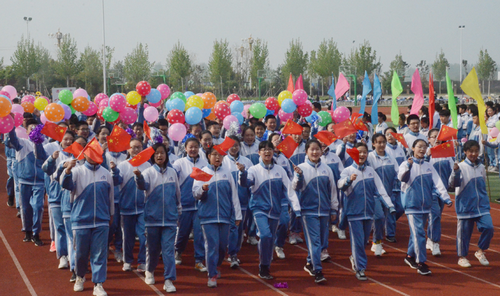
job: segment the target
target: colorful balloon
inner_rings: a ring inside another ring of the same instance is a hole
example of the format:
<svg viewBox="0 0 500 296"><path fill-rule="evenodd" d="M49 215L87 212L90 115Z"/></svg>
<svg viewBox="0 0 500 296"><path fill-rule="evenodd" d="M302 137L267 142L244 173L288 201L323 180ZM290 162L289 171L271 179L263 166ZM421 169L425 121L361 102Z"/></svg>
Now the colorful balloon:
<svg viewBox="0 0 500 296"><path fill-rule="evenodd" d="M145 109L143 114L145 119L149 122L153 122L157 120L159 115L158 110L154 107L150 106L146 108Z"/></svg>
<svg viewBox="0 0 500 296"><path fill-rule="evenodd" d="M500 121L497 121L495 125L498 130L500 130Z"/></svg>
<svg viewBox="0 0 500 296"><path fill-rule="evenodd" d="M251 115L254 117L259 119L265 117L267 110L264 104L259 102L251 105L249 109Z"/></svg>
<svg viewBox="0 0 500 296"><path fill-rule="evenodd" d="M132 124L137 121L138 116L135 110L129 107L126 107L120 114L120 118L123 123L128 124L126 125Z"/></svg>
<svg viewBox="0 0 500 296"><path fill-rule="evenodd" d="M227 102L222 101L218 101L220 102L216 103L213 109L215 116L221 120L222 120L227 116L231 114L230 109L230 108Z"/></svg>
<svg viewBox="0 0 500 296"><path fill-rule="evenodd" d="M28 136L25 128L21 126L17 127L15 129L16 134L18 138L27 139L29 139L29 136Z"/></svg>
<svg viewBox="0 0 500 296"><path fill-rule="evenodd" d="M196 107L200 109L203 109L204 105L204 102L202 98L193 94L193 95L188 98L187 101L186 106L186 110L187 110L192 107Z"/></svg>
<svg viewBox="0 0 500 296"><path fill-rule="evenodd" d="M24 109L24 112L30 113L34 113L33 112L35 108L33 104L33 103L26 101L27 102L22 102L21 105Z"/></svg>
<svg viewBox="0 0 500 296"><path fill-rule="evenodd" d="M185 114L185 122L191 125L199 123L202 120L203 116L201 109L197 107L192 107L188 109Z"/></svg>
<svg viewBox="0 0 500 296"><path fill-rule="evenodd" d="M99 118L100 121L105 121L104 117L103 119L103 114L104 110L108 107L99 107L97 113L96 113L98 118Z"/></svg>
<svg viewBox="0 0 500 296"><path fill-rule="evenodd" d="M95 102L96 106L99 106L100 101L104 99L108 99L108 96L107 95L103 93L99 93L94 99L94 104Z"/></svg>
<svg viewBox="0 0 500 296"><path fill-rule="evenodd" d="M61 102L68 105L71 104L71 103L73 99L73 94L70 90L64 89L59 92L58 97Z"/></svg>
<svg viewBox="0 0 500 296"><path fill-rule="evenodd" d="M213 109L211 109L211 113L207 116L205 118L210 121L214 121L217 117L215 114Z"/></svg>
<svg viewBox="0 0 500 296"><path fill-rule="evenodd" d="M236 94L232 94L228 96L226 100L228 104L230 104L236 100L241 101L240 97Z"/></svg>
<svg viewBox="0 0 500 296"><path fill-rule="evenodd" d="M203 109L202 111L204 119L205 118L211 114L212 112L212 110L210 109Z"/></svg>
<svg viewBox="0 0 500 296"><path fill-rule="evenodd" d="M22 113L14 113L14 125L17 127L22 125L23 123L24 118Z"/></svg>
<svg viewBox="0 0 500 296"><path fill-rule="evenodd" d="M151 90L151 85L146 81L142 81L138 83L137 82L136 89L137 93L141 96L145 96L149 94Z"/></svg>
<svg viewBox="0 0 500 296"><path fill-rule="evenodd" d="M151 89L150 93L147 96L146 94L146 98L151 104L155 104L161 101L162 96L160 91L156 89Z"/></svg>
<svg viewBox="0 0 500 296"><path fill-rule="evenodd" d="M126 96L126 98L127 102L131 105L136 105L140 102L142 98L140 94L138 92L134 91L130 91Z"/></svg>
<svg viewBox="0 0 500 296"><path fill-rule="evenodd" d="M240 125L243 124L244 120L244 118L242 114L240 113L233 113L235 114L230 114L236 117L237 118Z"/></svg>
<svg viewBox="0 0 500 296"><path fill-rule="evenodd" d="M168 85L164 84L159 84L156 89L159 91L160 91L161 96L161 100L164 100L168 98L170 94L170 90L171 91Z"/></svg>
<svg viewBox="0 0 500 296"><path fill-rule="evenodd" d="M82 112L84 115L89 116L93 116L98 110L98 106L93 102L89 102L89 106L87 110ZM66 114L65 117L66 119ZM64 109L64 106L63 107ZM71 113L70 114L71 116Z"/></svg>
<svg viewBox="0 0 500 296"><path fill-rule="evenodd" d="M65 113L63 107L59 104L55 103L51 103L45 107L44 112L45 117L50 121L54 122L58 122L62 120L63 120Z"/></svg>
<svg viewBox="0 0 500 296"><path fill-rule="evenodd" d="M87 98L83 97L77 97L73 99L73 101L71 105L73 108L74 109L79 112L83 112L87 110L88 109L90 105L90 101Z"/></svg>
<svg viewBox="0 0 500 296"><path fill-rule="evenodd" d="M33 104L35 102L36 98L32 95L27 95L23 97L21 101L22 102L29 102Z"/></svg>
<svg viewBox="0 0 500 296"><path fill-rule="evenodd" d="M71 116L72 115L71 112L71 108L67 105L61 102L58 102L59 105L63 107L64 112L64 116L63 118L64 120L68 120Z"/></svg>
<svg viewBox="0 0 500 296"><path fill-rule="evenodd" d="M489 136L490 134L491 138L497 138L500 132L499 131L497 128L498 127L496 127L492 128L489 132Z"/></svg>
<svg viewBox="0 0 500 296"><path fill-rule="evenodd" d="M206 109L212 109L215 105L217 101L217 99L215 95L213 93L209 92L205 92L205 93L201 95L201 97L204 103L204 106L202 106Z"/></svg>
<svg viewBox="0 0 500 296"><path fill-rule="evenodd" d="M0 90L0 95L6 96L9 100L13 100L10 98L10 94L8 92Z"/></svg>
<svg viewBox="0 0 500 296"><path fill-rule="evenodd" d="M292 99L286 99L282 101L281 106L281 107L285 113L292 113L297 109L297 105L294 103Z"/></svg>
<svg viewBox="0 0 500 296"><path fill-rule="evenodd" d="M249 112L249 108L252 106L248 104L244 106L244 111L243 109L242 116L245 118L250 118L252 117L250 113Z"/></svg>
<svg viewBox="0 0 500 296"><path fill-rule="evenodd" d="M343 122L344 121L350 118L350 112L348 108L344 106L339 106L341 107L337 107L333 112L333 120L337 123ZM320 111L318 114L319 115Z"/></svg>
<svg viewBox="0 0 500 296"><path fill-rule="evenodd" d="M102 99L99 104L98 107L108 107L109 105L109 99L105 98L107 99Z"/></svg>
<svg viewBox="0 0 500 296"><path fill-rule="evenodd" d="M303 105L299 106L298 106L297 110L300 116L305 117L306 117L310 116L313 110L312 102L311 104L310 101L307 100Z"/></svg>
<svg viewBox="0 0 500 296"><path fill-rule="evenodd" d="M10 94L10 98L13 99L17 97L18 96L16 88L10 85L5 85L7 86L4 86L1 90L6 92Z"/></svg>
<svg viewBox="0 0 500 296"><path fill-rule="evenodd" d="M323 127L324 127L330 123L332 122L332 116L326 111L321 111L316 114L319 116L319 125Z"/></svg>
<svg viewBox="0 0 500 296"><path fill-rule="evenodd" d="M102 113L102 115L103 119L108 122L112 122L117 120L119 116L119 113L115 111L110 107L105 107Z"/></svg>
<svg viewBox="0 0 500 296"><path fill-rule="evenodd" d="M239 125L239 121L237 117L233 115L227 115L223 121L223 125L226 130L229 130L230 127L233 122L237 122ZM234 101L233 102L234 104Z"/></svg>
<svg viewBox="0 0 500 296"><path fill-rule="evenodd" d="M230 105L231 113L239 113L243 112L244 108L244 104L240 101L238 100L234 100Z"/></svg>
<svg viewBox="0 0 500 296"><path fill-rule="evenodd" d="M121 112L126 108L126 102L127 104L126 97L119 93L115 93L117 94L113 94L109 99L109 106L115 111L120 113Z"/></svg>
<svg viewBox="0 0 500 296"><path fill-rule="evenodd" d="M167 116L167 120L170 124L179 123L183 124L185 121L185 117L183 112L179 110L175 110L169 111Z"/></svg>
<svg viewBox="0 0 500 296"><path fill-rule="evenodd" d="M286 90L281 92L280 93L278 96L278 102L281 107L282 102L286 99L292 99L293 97L292 93L289 91Z"/></svg>
<svg viewBox="0 0 500 296"><path fill-rule="evenodd" d="M4 117L10 114L12 109L12 105L11 100L5 97L6 96L1 96L0 99L0 117Z"/></svg>
<svg viewBox="0 0 500 296"><path fill-rule="evenodd" d="M286 113L282 110L284 109L280 109L278 113L279 119L280 117L281 122L285 122L290 119L293 119L293 113Z"/></svg>
<svg viewBox="0 0 500 296"><path fill-rule="evenodd" d="M192 96L195 95L194 92L190 91L186 91L184 94L186 98L187 99L188 99Z"/></svg>
<svg viewBox="0 0 500 296"><path fill-rule="evenodd" d="M14 113L18 113L23 114L25 112L23 107L21 105L17 104L13 104L12 107L11 112Z"/></svg>
<svg viewBox="0 0 500 296"><path fill-rule="evenodd" d="M186 106L185 102L181 99L180 98L176 98L174 99L170 99L169 102L169 111L174 110L186 111L185 110L185 106Z"/></svg>
<svg viewBox="0 0 500 296"><path fill-rule="evenodd" d="M41 111L45 109L44 108L48 105L48 102L43 98L40 97L36 99L34 104L35 108L36 108Z"/></svg>
<svg viewBox="0 0 500 296"><path fill-rule="evenodd" d="M173 99L178 98L184 101L185 104L187 101L185 95L181 92L176 92L174 93L173 93L170 99L172 100Z"/></svg>
<svg viewBox="0 0 500 296"><path fill-rule="evenodd" d="M268 97L265 101L265 107L269 110L271 110L276 111L280 109L280 106L277 99L273 97Z"/></svg>
<svg viewBox="0 0 500 296"><path fill-rule="evenodd" d="M9 133L14 127L14 123L15 125L14 119L10 116L0 117L0 133L4 134L5 133Z"/></svg>
<svg viewBox="0 0 500 296"><path fill-rule="evenodd" d="M174 141L180 141L185 137L186 133L187 130L185 125L181 123L175 123L171 125L168 130L168 137Z"/></svg>
<svg viewBox="0 0 500 296"><path fill-rule="evenodd" d="M307 100L308 102L308 96L304 89L298 89L294 91L292 95L292 98L294 102L297 106L301 106L306 103Z"/></svg>
<svg viewBox="0 0 500 296"><path fill-rule="evenodd" d="M89 95L88 94L86 90L81 88L79 88L73 92L73 98L80 97L88 98Z"/></svg>

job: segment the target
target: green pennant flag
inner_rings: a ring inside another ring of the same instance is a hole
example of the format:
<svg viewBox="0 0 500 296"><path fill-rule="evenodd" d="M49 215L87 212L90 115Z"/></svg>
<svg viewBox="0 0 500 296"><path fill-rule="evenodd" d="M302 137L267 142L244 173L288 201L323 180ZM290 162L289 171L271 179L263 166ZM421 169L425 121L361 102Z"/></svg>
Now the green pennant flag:
<svg viewBox="0 0 500 296"><path fill-rule="evenodd" d="M402 93L403 89L398 74L394 71L392 80L391 84L392 100L391 117L392 121L396 127L399 125L399 111L397 103L397 97Z"/></svg>
<svg viewBox="0 0 500 296"><path fill-rule="evenodd" d="M448 101L448 107L450 111L451 115L451 119L453 124L453 128L457 129L458 122L457 113L456 101L454 96L452 83L448 73L448 71L446 71L446 81L447 85Z"/></svg>

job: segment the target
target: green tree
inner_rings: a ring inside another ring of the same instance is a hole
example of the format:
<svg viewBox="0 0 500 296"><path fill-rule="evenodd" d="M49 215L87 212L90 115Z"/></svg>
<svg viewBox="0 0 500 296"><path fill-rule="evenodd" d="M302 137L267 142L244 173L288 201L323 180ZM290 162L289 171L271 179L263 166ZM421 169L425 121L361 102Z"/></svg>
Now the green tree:
<svg viewBox="0 0 500 296"><path fill-rule="evenodd" d="M267 42L260 39L254 40L253 47L252 59L251 63L250 72L251 79L253 86L257 86L258 80L257 75L259 70L269 70L269 52Z"/></svg>
<svg viewBox="0 0 500 296"><path fill-rule="evenodd" d="M19 42L18 42L16 50L11 58L12 66L14 72L17 77L21 79L26 79L26 85L29 90L29 81L30 77L38 71L40 67L39 52L35 45L33 40L26 39L25 40L23 36Z"/></svg>
<svg viewBox="0 0 500 296"><path fill-rule="evenodd" d="M311 72L317 75L322 78L322 81L329 81L329 78L332 74L338 77L339 72L339 68L341 64L342 60L342 55L338 49L337 43L333 41L333 38L327 40L325 39L321 42L317 51L311 51L310 55L309 68ZM324 84L322 84L322 96L324 91Z"/></svg>
<svg viewBox="0 0 500 296"><path fill-rule="evenodd" d="M139 43L136 47L131 53L127 54L124 60L123 72L126 83L126 87L131 90L139 81L148 80L151 74L151 70L154 66L154 62L149 62L149 55L148 46L141 43Z"/></svg>
<svg viewBox="0 0 500 296"><path fill-rule="evenodd" d="M382 87L383 90L390 91L392 78L394 72L395 70L398 74L401 80L404 80L405 74L408 69L410 65L405 61L404 61L402 56L401 53L396 55L394 59L390 64L389 71L383 73L381 77L381 81Z"/></svg>
<svg viewBox="0 0 500 296"><path fill-rule="evenodd" d="M281 67L282 80L285 84L288 80L290 73L295 77L297 77L301 74L305 73L307 69L309 57L308 59L308 53L304 52L302 43L299 39L290 41L290 46L285 55L285 59L284 63Z"/></svg>
<svg viewBox="0 0 500 296"><path fill-rule="evenodd" d="M36 90L41 90L46 89L45 78L47 78L54 75L52 67L53 61L50 54L49 50L41 46L36 46L37 55L40 66L37 72L32 76L35 80L36 84Z"/></svg>
<svg viewBox="0 0 500 296"><path fill-rule="evenodd" d="M229 47L229 43L225 40L217 41L217 39L214 43L213 49L208 65L209 74L210 82L216 86L216 90L221 90L220 96L223 96L224 83L230 80L233 74L232 61L232 55L231 51Z"/></svg>
<svg viewBox="0 0 500 296"><path fill-rule="evenodd" d="M432 65L432 69L433 77L434 81L438 80L439 82L439 93L441 93L441 84L443 80L444 82L446 75L446 70L450 65L444 54L442 48L440 53L436 55L436 59Z"/></svg>
<svg viewBox="0 0 500 296"><path fill-rule="evenodd" d="M81 68L81 72L79 73L78 78L83 81L86 90L90 93L95 94L101 89L103 85L102 74L102 54L97 51L89 46L87 46L81 54L80 61Z"/></svg>
<svg viewBox="0 0 500 296"><path fill-rule="evenodd" d="M62 40L57 52L57 60L55 64L55 68L56 72L61 78L66 79L66 86L69 87L70 85L70 79L74 79L79 72L81 68L79 63L78 54L77 44L75 40L70 37L69 35L65 35Z"/></svg>
<svg viewBox="0 0 500 296"><path fill-rule="evenodd" d="M486 80L491 81L495 72L497 71L496 63L491 57L486 49L485 50L481 49L479 55L479 60L477 66L476 64L478 79L483 81L482 84L482 88L483 88L482 92L484 93L484 85Z"/></svg>
<svg viewBox="0 0 500 296"><path fill-rule="evenodd" d="M191 58L187 51L179 41L177 44L175 44L169 55L167 59L167 66L170 72L170 83L177 88L182 87L183 89L183 85L187 83L187 78L192 74L193 68Z"/></svg>
<svg viewBox="0 0 500 296"><path fill-rule="evenodd" d="M416 66L419 71L420 76L423 89L426 87L425 85L428 80L430 69L430 67L425 60L421 60L420 63L416 64ZM427 86L428 88L428 84L427 82Z"/></svg>
<svg viewBox="0 0 500 296"><path fill-rule="evenodd" d="M358 77L359 78L364 76L365 70L370 76L375 72L380 72L381 67L380 58L377 58L377 54L376 50L373 50L369 42L365 40L358 48L352 50L348 57L345 60L346 64L350 66L355 69L355 72Z"/></svg>

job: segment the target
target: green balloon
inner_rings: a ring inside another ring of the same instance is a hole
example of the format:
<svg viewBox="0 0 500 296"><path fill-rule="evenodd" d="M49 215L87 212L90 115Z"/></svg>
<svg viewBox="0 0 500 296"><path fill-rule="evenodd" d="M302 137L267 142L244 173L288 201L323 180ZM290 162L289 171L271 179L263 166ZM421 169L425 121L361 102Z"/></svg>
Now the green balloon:
<svg viewBox="0 0 500 296"><path fill-rule="evenodd" d="M184 101L185 104L187 101L185 95L181 92L176 92L171 95L171 99L179 98L180 99Z"/></svg>
<svg viewBox="0 0 500 296"><path fill-rule="evenodd" d="M500 132L500 121L497 121L495 125Z"/></svg>
<svg viewBox="0 0 500 296"><path fill-rule="evenodd" d="M330 114L326 111L321 111L316 114L320 117L320 120L319 125L324 127L325 126L332 122L332 118Z"/></svg>
<svg viewBox="0 0 500 296"><path fill-rule="evenodd" d="M102 115L103 118L108 122L113 122L117 120L119 116L119 113L115 111L110 107L106 107L103 112Z"/></svg>
<svg viewBox="0 0 500 296"><path fill-rule="evenodd" d="M259 119L264 117L266 115L267 111L267 110L264 104L262 103L255 103L251 105L249 109L251 115L254 117Z"/></svg>
<svg viewBox="0 0 500 296"><path fill-rule="evenodd" d="M60 91L58 97L61 102L67 105L70 105L73 99L73 95L71 92L71 91L65 89L65 90Z"/></svg>

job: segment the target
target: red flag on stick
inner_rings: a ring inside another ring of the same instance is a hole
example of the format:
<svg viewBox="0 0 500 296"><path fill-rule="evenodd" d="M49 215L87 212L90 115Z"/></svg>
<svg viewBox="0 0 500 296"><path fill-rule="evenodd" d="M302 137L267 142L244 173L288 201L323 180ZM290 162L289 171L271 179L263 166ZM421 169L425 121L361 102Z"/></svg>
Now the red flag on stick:
<svg viewBox="0 0 500 296"><path fill-rule="evenodd" d="M444 143L439 145L431 148L431 157L436 158L455 157L455 151L453 142L446 142Z"/></svg>
<svg viewBox="0 0 500 296"><path fill-rule="evenodd" d="M196 167L193 167L192 174L191 172L190 177L196 180L205 182L209 181L212 177L213 175L207 173L200 169Z"/></svg>
<svg viewBox="0 0 500 296"><path fill-rule="evenodd" d="M349 135L357 132L356 128L355 127L349 119L334 125L333 128L336 136L340 139L341 139Z"/></svg>
<svg viewBox="0 0 500 296"><path fill-rule="evenodd" d="M324 130L323 130L314 135L314 137L323 143L327 146L331 145L331 144L337 140L337 137L331 132Z"/></svg>
<svg viewBox="0 0 500 296"><path fill-rule="evenodd" d="M357 148L354 148L350 149L346 149L347 154L352 158L355 163L359 165L359 150Z"/></svg>
<svg viewBox="0 0 500 296"><path fill-rule="evenodd" d="M153 148L151 147L148 148L142 151L133 158L129 160L129 162L133 167L137 167L143 164L148 161L155 152Z"/></svg>
<svg viewBox="0 0 500 296"><path fill-rule="evenodd" d="M82 160L84 157L82 153L81 153L84 148L78 142L74 142L74 143L63 150L65 152L72 154L73 156L79 160Z"/></svg>
<svg viewBox="0 0 500 296"><path fill-rule="evenodd" d="M234 146L235 142L234 140L228 137L226 137L222 143L218 145L222 151L227 152L230 148Z"/></svg>
<svg viewBox="0 0 500 296"><path fill-rule="evenodd" d="M295 142L291 136L287 136L276 148L280 151L288 158L290 158L291 157L298 146L299 144Z"/></svg>
<svg viewBox="0 0 500 296"><path fill-rule="evenodd" d="M104 152L102 148L95 138L93 138L85 147L82 151L82 153L91 159L95 162L99 164L103 163L103 156L102 156Z"/></svg>
<svg viewBox="0 0 500 296"><path fill-rule="evenodd" d="M282 133L284 134L288 134L301 135L303 131L303 127L289 119L286 123L284 128L283 129Z"/></svg>
<svg viewBox="0 0 500 296"><path fill-rule="evenodd" d="M453 139L457 139L457 136L458 130L447 126L445 125L443 125L438 135L437 140L444 141L442 142L447 141Z"/></svg>
<svg viewBox="0 0 500 296"><path fill-rule="evenodd" d="M47 121L44 125L41 131L41 133L59 142L61 142L67 130L67 128L66 127L62 127L58 125L51 122Z"/></svg>
<svg viewBox="0 0 500 296"><path fill-rule="evenodd" d="M121 152L128 149L130 146L130 141L131 137L127 132L117 125L115 125L111 133L107 138L108 146L109 151L114 152Z"/></svg>
<svg viewBox="0 0 500 296"><path fill-rule="evenodd" d="M391 132L391 135L399 141L403 146L403 147L408 148L408 145L403 135L404 134L402 134Z"/></svg>
<svg viewBox="0 0 500 296"><path fill-rule="evenodd" d="M152 141L153 141L151 137L151 130L149 126L146 121L144 121L143 126L144 133L145 133L148 138Z"/></svg>
<svg viewBox="0 0 500 296"><path fill-rule="evenodd" d="M428 111L429 115L429 128L432 129L433 125L433 121L435 109L435 95L434 91L433 78L432 73L429 73L429 106Z"/></svg>

